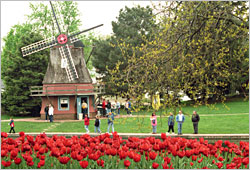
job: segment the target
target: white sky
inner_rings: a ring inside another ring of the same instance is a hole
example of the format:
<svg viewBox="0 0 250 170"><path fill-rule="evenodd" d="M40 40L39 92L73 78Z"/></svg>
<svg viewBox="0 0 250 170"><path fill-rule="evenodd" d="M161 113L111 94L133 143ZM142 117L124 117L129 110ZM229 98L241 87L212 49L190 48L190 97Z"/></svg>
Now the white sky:
<svg viewBox="0 0 250 170"><path fill-rule="evenodd" d="M100 35L108 35L112 33L112 27L111 22L116 21L116 17L118 17L120 9L126 6L131 7L138 4L144 6L151 5L151 2L149 1L78 1L78 8L81 14L81 19L82 23L81 30L83 30L100 24L104 24L104 26L97 28L94 32ZM45 3L49 5L49 1L35 1L37 2L31 1L1 1L1 42L3 37L6 36L12 26L23 23L26 17L24 17L32 12L29 7L29 3L32 2L34 3L41 2ZM2 46L3 42L2 41L1 46Z"/></svg>

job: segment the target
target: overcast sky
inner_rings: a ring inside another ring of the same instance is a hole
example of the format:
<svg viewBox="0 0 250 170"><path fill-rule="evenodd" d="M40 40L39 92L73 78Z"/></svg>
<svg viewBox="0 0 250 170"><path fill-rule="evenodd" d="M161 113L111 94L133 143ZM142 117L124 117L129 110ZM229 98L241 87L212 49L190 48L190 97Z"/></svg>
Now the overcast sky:
<svg viewBox="0 0 250 170"><path fill-rule="evenodd" d="M95 28L95 33L102 35L108 35L112 33L111 21L115 21L117 16L119 15L119 10L125 6L132 7L135 5L139 4L142 6L152 5L150 1L78 1L78 8L80 11L82 24L81 28L82 30L101 24L105 25L96 29ZM7 35L10 30L10 28L16 24L20 24L23 23L26 17L24 16L31 13L29 6L30 2L34 3L41 2L45 3L49 5L49 1L38 1L34 2L30 1L1 1L1 38Z"/></svg>

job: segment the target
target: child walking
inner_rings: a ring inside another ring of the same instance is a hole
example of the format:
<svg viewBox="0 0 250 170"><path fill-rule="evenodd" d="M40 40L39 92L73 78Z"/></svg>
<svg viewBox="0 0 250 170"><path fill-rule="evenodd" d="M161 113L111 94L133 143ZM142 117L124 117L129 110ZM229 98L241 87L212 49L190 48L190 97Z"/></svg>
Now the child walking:
<svg viewBox="0 0 250 170"><path fill-rule="evenodd" d="M168 132L169 135L170 131L171 129L173 134L174 134L174 118L173 113L170 112L170 116L168 118L168 125L169 127Z"/></svg>
<svg viewBox="0 0 250 170"><path fill-rule="evenodd" d="M95 126L95 134L97 129L98 134L99 133L101 133L100 129L100 125L101 123L98 115L96 115Z"/></svg>
<svg viewBox="0 0 250 170"><path fill-rule="evenodd" d="M89 128L88 130L89 122L89 118L87 114L85 114L85 117L84 122L85 128L87 132L88 134L89 132Z"/></svg>
<svg viewBox="0 0 250 170"><path fill-rule="evenodd" d="M10 125L11 128L9 132L10 134L12 130L14 134L15 133L14 126L14 121L12 117L10 120L9 126Z"/></svg>
<svg viewBox="0 0 250 170"><path fill-rule="evenodd" d="M157 126L157 118L155 112L153 112L151 118L150 117L152 127L153 129L153 134L156 134Z"/></svg>

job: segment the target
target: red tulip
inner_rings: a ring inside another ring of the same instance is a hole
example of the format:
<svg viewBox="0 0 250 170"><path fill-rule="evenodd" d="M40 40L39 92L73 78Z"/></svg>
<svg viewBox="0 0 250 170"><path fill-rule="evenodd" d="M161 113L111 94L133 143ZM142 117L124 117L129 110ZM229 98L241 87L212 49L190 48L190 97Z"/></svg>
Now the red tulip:
<svg viewBox="0 0 250 170"><path fill-rule="evenodd" d="M193 162L190 162L190 165L193 166Z"/></svg>
<svg viewBox="0 0 250 170"><path fill-rule="evenodd" d="M151 152L149 153L149 157L151 160L155 160L155 159L157 155L155 152Z"/></svg>
<svg viewBox="0 0 250 170"><path fill-rule="evenodd" d="M139 154L135 154L133 160L136 162L140 162L141 158L141 155Z"/></svg>
<svg viewBox="0 0 250 170"><path fill-rule="evenodd" d="M126 159L127 155L128 154L124 151L121 151L119 155L120 159L123 160L121 159Z"/></svg>
<svg viewBox="0 0 250 170"><path fill-rule="evenodd" d="M124 165L125 167L129 167L131 163L129 160L124 160Z"/></svg>
<svg viewBox="0 0 250 170"><path fill-rule="evenodd" d="M67 164L70 159L70 158L66 156L64 157L59 157L59 160L61 164Z"/></svg>
<svg viewBox="0 0 250 170"><path fill-rule="evenodd" d="M3 150L2 148L1 153L1 157L3 157L7 156L8 151L7 150Z"/></svg>
<svg viewBox="0 0 250 170"><path fill-rule="evenodd" d="M133 151L129 151L131 152L128 152L128 157L131 159L133 159L135 154Z"/></svg>
<svg viewBox="0 0 250 170"><path fill-rule="evenodd" d="M201 163L203 160L203 156L199 161L198 159L198 163Z"/></svg>
<svg viewBox="0 0 250 170"><path fill-rule="evenodd" d="M215 164L215 160L214 161L213 159L212 164Z"/></svg>
<svg viewBox="0 0 250 170"><path fill-rule="evenodd" d="M25 134L22 130L20 133L19 131L19 136L22 137L20 136L25 136Z"/></svg>
<svg viewBox="0 0 250 170"><path fill-rule="evenodd" d="M161 138L164 142L165 139L167 139L166 133L161 133Z"/></svg>
<svg viewBox="0 0 250 170"><path fill-rule="evenodd" d="M165 164L162 164L163 169L169 169L168 163L166 162L163 163Z"/></svg>
<svg viewBox="0 0 250 170"><path fill-rule="evenodd" d="M79 163L82 168L84 169L88 167L88 161L80 161Z"/></svg>
<svg viewBox="0 0 250 170"><path fill-rule="evenodd" d="M166 161L168 165L169 164L171 160L171 157L165 157L164 160L165 163Z"/></svg>
<svg viewBox="0 0 250 170"><path fill-rule="evenodd" d="M13 163L10 161L6 161L2 160L2 162L1 162L4 167L8 167Z"/></svg>
<svg viewBox="0 0 250 170"><path fill-rule="evenodd" d="M40 158L41 160L45 160L46 155L45 157L45 155L41 155Z"/></svg>
<svg viewBox="0 0 250 170"><path fill-rule="evenodd" d="M14 163L17 165L19 165L22 161L22 159L17 157L14 159Z"/></svg>
<svg viewBox="0 0 250 170"><path fill-rule="evenodd" d="M152 165L153 169L157 169L159 166L159 164L154 162L153 163Z"/></svg>
<svg viewBox="0 0 250 170"><path fill-rule="evenodd" d="M244 165L248 165L249 163L249 157L246 157L242 159L242 162Z"/></svg>
<svg viewBox="0 0 250 170"><path fill-rule="evenodd" d="M1 132L1 137L6 138L8 137L8 134L5 132Z"/></svg>
<svg viewBox="0 0 250 170"><path fill-rule="evenodd" d="M33 166L34 164L34 162L32 161L30 162L26 162L28 166Z"/></svg>
<svg viewBox="0 0 250 170"><path fill-rule="evenodd" d="M104 166L104 160L97 160L97 164L100 166Z"/></svg>
<svg viewBox="0 0 250 170"><path fill-rule="evenodd" d="M83 158L84 157L80 154L79 153L76 157L78 161L81 161Z"/></svg>
<svg viewBox="0 0 250 170"><path fill-rule="evenodd" d="M225 160L221 157L220 156L217 160L221 161Z"/></svg>
<svg viewBox="0 0 250 170"><path fill-rule="evenodd" d="M223 165L223 163L219 162L220 163L216 163L217 167L220 169Z"/></svg>
<svg viewBox="0 0 250 170"><path fill-rule="evenodd" d="M192 161L196 161L197 158L198 157L193 155L192 157Z"/></svg>

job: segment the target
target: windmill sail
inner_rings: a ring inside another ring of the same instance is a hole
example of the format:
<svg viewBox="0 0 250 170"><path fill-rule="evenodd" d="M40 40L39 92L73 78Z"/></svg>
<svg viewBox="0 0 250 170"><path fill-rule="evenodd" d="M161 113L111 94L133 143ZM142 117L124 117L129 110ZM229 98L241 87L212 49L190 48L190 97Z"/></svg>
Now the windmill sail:
<svg viewBox="0 0 250 170"><path fill-rule="evenodd" d="M66 59L67 61L66 68L65 66L66 71L69 81L72 81L78 79L78 75L73 61L70 50L69 51L69 46L67 45L65 46L63 46L59 48L59 49L62 59Z"/></svg>
<svg viewBox="0 0 250 170"><path fill-rule="evenodd" d="M48 48L55 46L57 43L56 39L54 38L56 37L52 37L35 43L29 45L21 48L21 49L23 56L26 56L31 54L45 49Z"/></svg>

